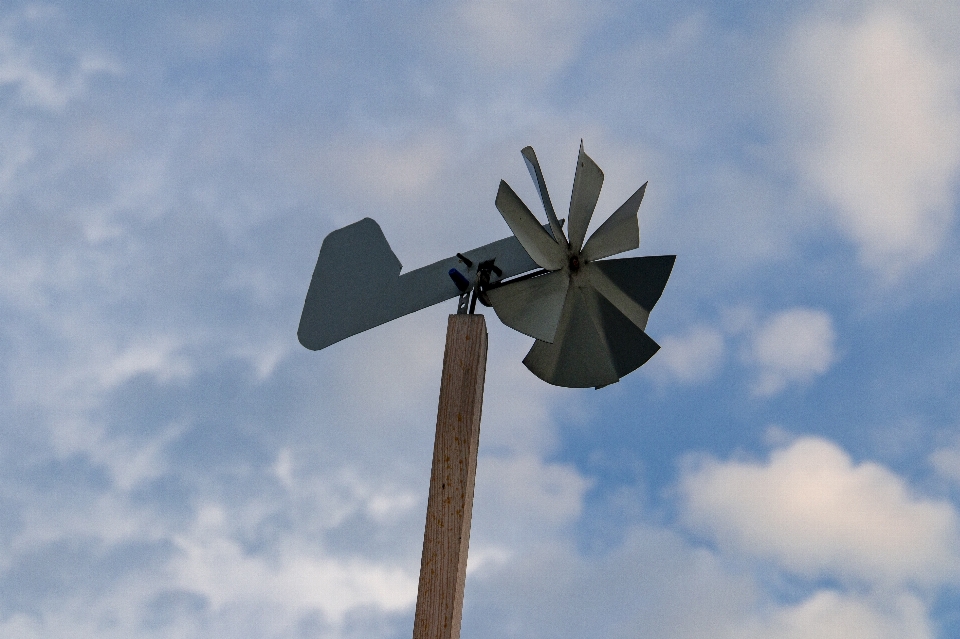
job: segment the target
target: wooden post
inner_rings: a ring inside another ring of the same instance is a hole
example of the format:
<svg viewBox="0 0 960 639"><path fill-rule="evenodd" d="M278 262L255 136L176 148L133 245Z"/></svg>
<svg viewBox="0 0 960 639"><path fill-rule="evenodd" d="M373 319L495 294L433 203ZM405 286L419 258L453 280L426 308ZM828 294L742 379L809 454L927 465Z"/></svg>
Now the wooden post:
<svg viewBox="0 0 960 639"><path fill-rule="evenodd" d="M484 317L480 315L457 314L449 316L441 383L436 431L413 639L459 639L475 480L487 349L487 334Z"/></svg>

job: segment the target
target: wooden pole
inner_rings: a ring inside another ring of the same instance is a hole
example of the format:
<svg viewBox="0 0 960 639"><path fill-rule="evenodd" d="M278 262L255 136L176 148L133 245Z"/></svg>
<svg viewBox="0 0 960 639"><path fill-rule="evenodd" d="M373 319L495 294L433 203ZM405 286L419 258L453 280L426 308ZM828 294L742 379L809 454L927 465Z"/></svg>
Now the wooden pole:
<svg viewBox="0 0 960 639"><path fill-rule="evenodd" d="M413 639L459 639L462 614L464 588L474 490L487 350L487 334L484 316L471 314L449 315L436 430Z"/></svg>

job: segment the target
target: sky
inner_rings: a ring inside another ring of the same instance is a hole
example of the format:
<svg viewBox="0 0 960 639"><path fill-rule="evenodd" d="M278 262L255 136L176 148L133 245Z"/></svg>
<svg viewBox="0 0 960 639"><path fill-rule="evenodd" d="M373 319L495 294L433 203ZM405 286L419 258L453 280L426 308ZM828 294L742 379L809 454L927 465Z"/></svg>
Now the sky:
<svg viewBox="0 0 960 639"><path fill-rule="evenodd" d="M312 353L296 342L299 316L321 242L329 232L367 216L377 220L407 271L510 234L492 202L504 178L545 222L519 150L533 144L561 217L581 142L607 176L592 229L646 181L638 255L676 254L676 267L646 330L663 348L646 366L601 391L560 389L541 382L520 364L531 342L487 313L490 341L462 638L869 639L960 637L960 234L960 5L946 0L727 1L519 0L137 2L110 0L38 3L7 0L0 9L0 635L14 639L291 638L400 639L412 631L445 327L454 299Z"/></svg>

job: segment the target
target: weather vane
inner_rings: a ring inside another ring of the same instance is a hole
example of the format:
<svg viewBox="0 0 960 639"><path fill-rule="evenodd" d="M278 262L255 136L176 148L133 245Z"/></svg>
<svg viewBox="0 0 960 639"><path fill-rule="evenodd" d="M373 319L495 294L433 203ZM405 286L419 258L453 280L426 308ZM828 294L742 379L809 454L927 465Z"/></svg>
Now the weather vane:
<svg viewBox="0 0 960 639"><path fill-rule="evenodd" d="M459 639L487 350L487 335L484 317L475 313L477 302L492 307L504 324L536 339L523 362L532 373L552 385L578 388L601 387L614 383L649 360L660 347L644 332L651 310L660 298L672 270L675 255L604 259L639 247L638 210L646 189L645 183L586 240L586 233L601 191L603 172L584 151L581 143L571 198L567 237L553 207L536 155L529 145L521 151L549 220L543 226L504 180L500 182L495 204L514 235L401 275L401 265L376 222L370 217L330 233L323 241L305 302L298 331L300 343L316 351L356 334L437 303L458 298L457 312L448 323L413 639Z"/></svg>

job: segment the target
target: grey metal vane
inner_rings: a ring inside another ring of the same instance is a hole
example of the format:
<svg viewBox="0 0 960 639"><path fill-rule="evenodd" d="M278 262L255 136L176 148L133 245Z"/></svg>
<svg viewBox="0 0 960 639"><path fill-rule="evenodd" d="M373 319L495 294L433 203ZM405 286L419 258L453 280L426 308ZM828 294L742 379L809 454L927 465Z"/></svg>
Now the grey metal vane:
<svg viewBox="0 0 960 639"><path fill-rule="evenodd" d="M601 387L615 382L650 359L660 347L644 332L651 311L663 292L676 256L603 259L639 247L638 210L645 192L645 183L587 239L586 233L601 191L603 173L585 152L581 143L569 210L568 239L555 212L534 150L528 146L521 151L544 207L549 223L542 225L510 187L502 180L494 203L515 235L401 275L401 266L376 222L368 218L328 234L323 243L303 309L298 335L303 346L315 350L428 306L460 296L459 312L472 311L476 301L492 306L503 323L537 340L522 362L536 375L551 384L569 387Z"/></svg>

